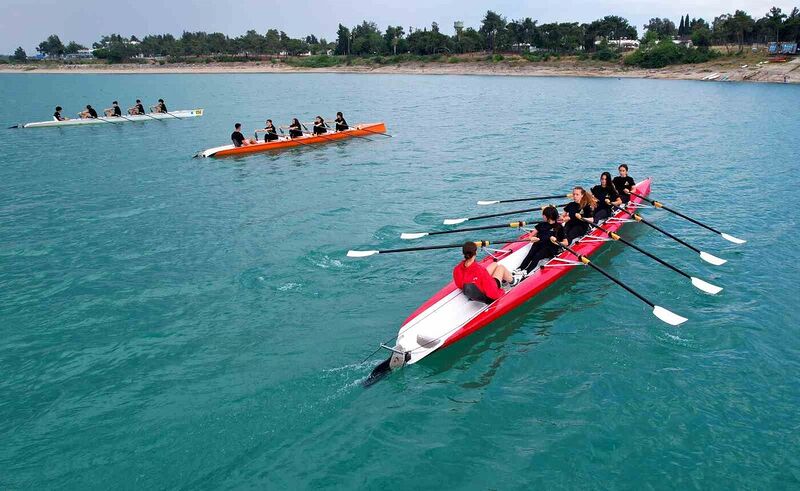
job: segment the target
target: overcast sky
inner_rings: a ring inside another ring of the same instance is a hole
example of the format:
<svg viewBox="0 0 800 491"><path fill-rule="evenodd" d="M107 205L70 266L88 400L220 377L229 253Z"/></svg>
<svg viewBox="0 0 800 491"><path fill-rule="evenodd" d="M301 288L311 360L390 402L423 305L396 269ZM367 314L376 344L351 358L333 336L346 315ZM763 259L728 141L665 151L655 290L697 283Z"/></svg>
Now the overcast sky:
<svg viewBox="0 0 800 491"><path fill-rule="evenodd" d="M757 18L763 16L773 4L789 12L793 3L754 0L710 1L684 0L512 0L489 1L465 0L363 0L359 1L291 0L286 1L252 0L225 1L207 0L0 0L0 53L9 53L21 45L29 55L35 54L35 47L50 34L57 33L64 43L74 40L88 47L103 34L118 33L126 36L165 33L179 35L183 30L212 32L218 31L235 37L250 29L263 33L269 28L278 28L294 38L312 34L334 40L338 22L350 27L365 19L376 22L382 30L389 24L402 26L425 27L435 20L445 33L451 33L454 20L463 20L467 26L477 26L487 9L495 10L509 19L531 17L541 23L571 21L588 22L609 14L624 16L642 32L642 26L650 17L667 17L678 23L680 16L703 17L710 22L716 15L741 8Z"/></svg>

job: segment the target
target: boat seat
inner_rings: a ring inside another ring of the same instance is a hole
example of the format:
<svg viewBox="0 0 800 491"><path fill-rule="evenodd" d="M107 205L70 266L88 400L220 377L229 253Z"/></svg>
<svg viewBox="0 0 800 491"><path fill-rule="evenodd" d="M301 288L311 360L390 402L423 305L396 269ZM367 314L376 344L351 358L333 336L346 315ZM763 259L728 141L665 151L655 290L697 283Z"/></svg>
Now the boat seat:
<svg viewBox="0 0 800 491"><path fill-rule="evenodd" d="M492 304L493 300L487 297L475 284L471 283L466 283L462 289L462 291L467 298L472 301L480 302L488 304Z"/></svg>

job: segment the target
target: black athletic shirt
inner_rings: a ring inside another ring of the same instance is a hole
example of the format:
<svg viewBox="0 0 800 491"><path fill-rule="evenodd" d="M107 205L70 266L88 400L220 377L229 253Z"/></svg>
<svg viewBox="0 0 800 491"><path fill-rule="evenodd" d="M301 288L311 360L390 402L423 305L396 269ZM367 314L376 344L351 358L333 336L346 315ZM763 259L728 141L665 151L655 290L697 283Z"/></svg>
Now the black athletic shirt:
<svg viewBox="0 0 800 491"><path fill-rule="evenodd" d="M591 190L592 194L594 195L598 202L597 207L598 210L602 209L606 210L610 210L611 208L604 200L609 199L612 203L619 197L612 186L604 188L600 185L595 185Z"/></svg>
<svg viewBox="0 0 800 491"><path fill-rule="evenodd" d="M59 111L55 111L57 112L54 112L53 117L54 117L56 121L63 121L64 119Z"/></svg>
<svg viewBox="0 0 800 491"><path fill-rule="evenodd" d="M121 116L122 114L121 109L118 105L113 107L113 112L114 116Z"/></svg>
<svg viewBox="0 0 800 491"><path fill-rule="evenodd" d="M338 131L342 131L348 129L349 127L345 119L343 118L338 118L335 120L336 124L335 127L337 132Z"/></svg>
<svg viewBox="0 0 800 491"><path fill-rule="evenodd" d="M89 108L88 111L91 118L96 118L99 116L94 108Z"/></svg>
<svg viewBox="0 0 800 491"><path fill-rule="evenodd" d="M590 218L593 216L593 212L590 206L585 206L581 211L580 205L574 201L564 206L564 211L569 215L570 219L569 224L573 225L577 223L579 224L583 223L575 218L576 213L580 213L582 217L586 218Z"/></svg>
<svg viewBox="0 0 800 491"><path fill-rule="evenodd" d="M139 104L136 104L137 112L138 110L139 114L144 115L145 113L145 111L143 106L140 102Z"/></svg>
<svg viewBox="0 0 800 491"><path fill-rule="evenodd" d="M620 193L620 197L624 203L628 203L630 196L623 191L626 189L631 191L635 183L632 177L628 176L624 178L620 176L615 176L612 181L616 190Z"/></svg>
<svg viewBox="0 0 800 491"><path fill-rule="evenodd" d="M235 147L240 147L244 141L245 139L243 135L240 131L234 131L231 135L231 139Z"/></svg>
<svg viewBox="0 0 800 491"><path fill-rule="evenodd" d="M560 242L566 238L566 237L563 227L558 224L552 224L545 222L540 222L535 227L537 233L537 237L541 240L537 243L547 249L554 257L558 252L558 247L550 241L551 236L555 236L557 241Z"/></svg>
<svg viewBox="0 0 800 491"><path fill-rule="evenodd" d="M162 102L161 104L160 102L161 110L161 111L165 113L169 111L168 110L166 104Z"/></svg>

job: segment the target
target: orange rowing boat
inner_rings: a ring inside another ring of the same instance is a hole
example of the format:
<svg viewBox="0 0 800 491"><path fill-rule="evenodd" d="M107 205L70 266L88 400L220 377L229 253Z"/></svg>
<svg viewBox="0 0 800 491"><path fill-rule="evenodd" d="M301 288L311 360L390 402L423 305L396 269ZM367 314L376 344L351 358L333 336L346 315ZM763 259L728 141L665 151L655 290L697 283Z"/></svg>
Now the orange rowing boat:
<svg viewBox="0 0 800 491"><path fill-rule="evenodd" d="M355 125L346 130L318 135L305 135L297 138L281 137L277 140L269 142L261 142L244 146L236 147L232 145L227 145L208 149L197 154L202 157L218 157L247 154L287 148L341 140L356 137L366 137L376 134L386 135L386 125L382 122Z"/></svg>

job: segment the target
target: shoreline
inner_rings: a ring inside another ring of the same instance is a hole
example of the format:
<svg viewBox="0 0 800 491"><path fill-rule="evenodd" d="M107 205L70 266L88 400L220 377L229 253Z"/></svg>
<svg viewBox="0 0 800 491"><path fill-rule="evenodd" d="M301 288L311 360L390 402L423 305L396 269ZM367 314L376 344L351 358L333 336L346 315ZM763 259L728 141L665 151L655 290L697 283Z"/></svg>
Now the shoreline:
<svg viewBox="0 0 800 491"><path fill-rule="evenodd" d="M291 65L251 62L155 65L129 64L107 65L67 65L42 67L13 65L0 65L0 73L55 74L196 74L269 73L275 74L310 73L436 75L528 76L535 77L638 78L646 79L701 80L713 74L718 74L714 81L727 81L773 83L784 83L784 75L789 83L800 84L800 57L788 62L742 67L736 64L711 62L691 65L674 65L659 69L647 69L626 67L618 64L591 64L578 62L510 63L467 62L457 63L428 63L412 62L393 65L358 65L317 68L295 67Z"/></svg>

